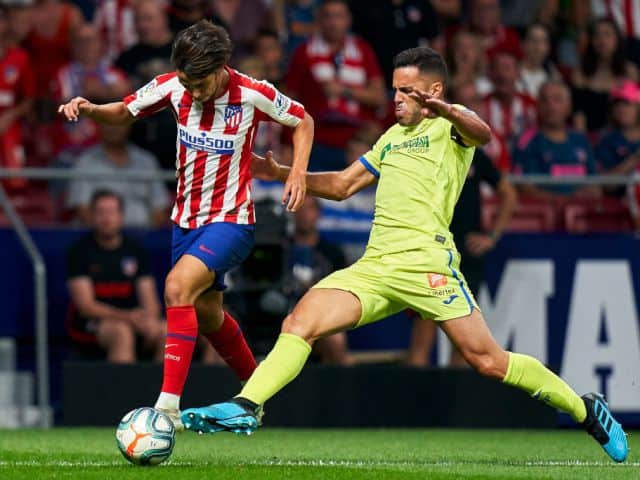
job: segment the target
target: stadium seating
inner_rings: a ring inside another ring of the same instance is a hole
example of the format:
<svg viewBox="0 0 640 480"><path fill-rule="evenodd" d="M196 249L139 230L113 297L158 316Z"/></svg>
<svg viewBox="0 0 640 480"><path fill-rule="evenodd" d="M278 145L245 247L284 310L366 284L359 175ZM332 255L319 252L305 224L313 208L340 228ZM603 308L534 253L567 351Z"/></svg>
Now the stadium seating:
<svg viewBox="0 0 640 480"><path fill-rule="evenodd" d="M565 205L563 209L564 226L567 232L579 234L591 232L591 233L608 232L626 232L632 230L632 221L628 206L621 199L615 198L604 198L595 200L591 199L579 200L573 200Z"/></svg>

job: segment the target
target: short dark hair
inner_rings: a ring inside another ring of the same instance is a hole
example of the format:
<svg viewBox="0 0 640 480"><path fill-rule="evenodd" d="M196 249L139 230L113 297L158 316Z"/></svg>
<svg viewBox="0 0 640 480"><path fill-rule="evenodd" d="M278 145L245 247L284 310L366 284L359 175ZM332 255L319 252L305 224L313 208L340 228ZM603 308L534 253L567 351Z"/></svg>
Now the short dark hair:
<svg viewBox="0 0 640 480"><path fill-rule="evenodd" d="M191 78L203 78L219 70L228 62L232 52L232 43L226 30L208 20L203 19L178 33L173 44L171 57L171 61L175 68Z"/></svg>
<svg viewBox="0 0 640 480"><path fill-rule="evenodd" d="M447 72L447 68L442 56L432 49L428 47L416 47L405 50L399 53L394 57L393 64L394 69L404 67L413 66L417 67L420 72L425 73L434 73L440 76L446 86L448 76Z"/></svg>
<svg viewBox="0 0 640 480"><path fill-rule="evenodd" d="M115 198L118 203L119 209L122 213L124 210L124 201L123 197L119 194L112 190L106 189L98 189L92 194L89 205L91 210L94 210L96 206L99 201L105 198Z"/></svg>

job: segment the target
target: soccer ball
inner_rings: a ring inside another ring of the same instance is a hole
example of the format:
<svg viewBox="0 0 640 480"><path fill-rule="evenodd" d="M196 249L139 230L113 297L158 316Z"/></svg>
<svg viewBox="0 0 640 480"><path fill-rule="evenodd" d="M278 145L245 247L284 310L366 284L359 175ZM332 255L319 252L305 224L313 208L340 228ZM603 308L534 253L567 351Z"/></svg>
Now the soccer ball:
<svg viewBox="0 0 640 480"><path fill-rule="evenodd" d="M167 415L149 407L141 407L128 412L122 419L117 427L116 436L117 444L120 451L127 460L137 465L158 465L171 455L175 442L175 428L173 423Z"/></svg>

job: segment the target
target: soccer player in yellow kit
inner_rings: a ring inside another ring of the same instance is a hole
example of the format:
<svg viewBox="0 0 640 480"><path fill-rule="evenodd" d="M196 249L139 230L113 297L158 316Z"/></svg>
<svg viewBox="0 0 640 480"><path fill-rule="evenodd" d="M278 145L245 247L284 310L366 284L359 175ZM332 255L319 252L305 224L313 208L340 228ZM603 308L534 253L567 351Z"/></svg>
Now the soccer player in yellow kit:
<svg viewBox="0 0 640 480"><path fill-rule="evenodd" d="M447 73L443 59L430 48L421 47L402 51L395 57L393 82L396 122L359 161L340 172L307 173L307 190L317 196L339 200L346 198L377 181L375 215L370 238L363 257L350 267L335 272L319 282L304 296L283 322L282 331L273 349L252 375L238 396L227 402L185 410L181 416L186 428L200 432L232 431L238 433L250 433L258 427L257 409L298 375L308 358L313 342L326 335L367 324L408 308L438 323L468 362L480 373L524 390L534 397L569 414L597 440L614 461L625 461L628 450L626 436L600 395L593 393L580 397L562 380L533 357L505 351L494 340L459 268L460 258L448 228L474 153L474 147L489 142L491 130L475 113L459 105L448 104L443 99ZM286 182L289 170L268 157L254 157L254 176Z"/></svg>

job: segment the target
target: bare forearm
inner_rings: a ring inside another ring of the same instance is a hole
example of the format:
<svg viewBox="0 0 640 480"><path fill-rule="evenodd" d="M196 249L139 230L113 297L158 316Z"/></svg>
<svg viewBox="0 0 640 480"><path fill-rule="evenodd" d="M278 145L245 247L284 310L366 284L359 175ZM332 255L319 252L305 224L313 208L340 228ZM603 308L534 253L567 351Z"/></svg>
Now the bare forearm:
<svg viewBox="0 0 640 480"><path fill-rule="evenodd" d="M292 169L301 172L307 170L313 139L314 131L314 123L312 117L307 112L303 119L294 130L292 139L293 141L293 154Z"/></svg>
<svg viewBox="0 0 640 480"><path fill-rule="evenodd" d="M123 102L113 102L115 103L99 104L101 105L91 104L83 111L84 115L100 123L115 125L127 125L132 123L135 119Z"/></svg>
<svg viewBox="0 0 640 480"><path fill-rule="evenodd" d="M332 200L340 200L344 199L344 193L342 188L340 188L339 176L339 172L307 172L306 177L306 181L307 191L314 196ZM285 183L292 167L281 165L279 167L277 178L280 182Z"/></svg>
<svg viewBox="0 0 640 480"><path fill-rule="evenodd" d="M493 227L492 235L497 238L500 237L506 228L516 208L517 202L517 193L515 188L510 183L506 185L508 186L502 185L498 193L501 201L499 211Z"/></svg>
<svg viewBox="0 0 640 480"><path fill-rule="evenodd" d="M463 110L452 106L446 117L454 126L456 130L463 138L466 144L470 146L479 146L487 144L491 138L491 131L489 126L476 114L468 110Z"/></svg>

